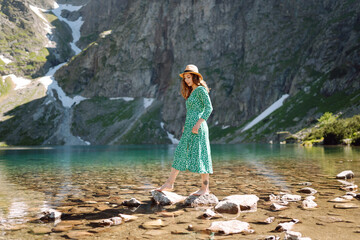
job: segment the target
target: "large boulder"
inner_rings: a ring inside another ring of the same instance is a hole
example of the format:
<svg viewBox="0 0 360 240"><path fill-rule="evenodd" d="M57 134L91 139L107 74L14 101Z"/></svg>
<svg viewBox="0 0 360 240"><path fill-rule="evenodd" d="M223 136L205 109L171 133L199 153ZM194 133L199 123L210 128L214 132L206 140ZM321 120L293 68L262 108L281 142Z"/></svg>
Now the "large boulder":
<svg viewBox="0 0 360 240"><path fill-rule="evenodd" d="M257 201L260 199L255 195L232 195L227 197L226 197L215 206L215 210L218 212L222 213L226 213L237 214L239 211L244 212L244 211L249 212L253 212L257 210Z"/></svg>
<svg viewBox="0 0 360 240"><path fill-rule="evenodd" d="M189 206L195 207L204 206L214 206L218 204L219 202L218 198L213 194L206 194L198 196L196 195L191 195L185 199L184 205Z"/></svg>
<svg viewBox="0 0 360 240"><path fill-rule="evenodd" d="M184 201L187 198L185 197L172 192L167 191L163 191L161 192L156 190L152 190L151 193L153 199L157 204L164 205L169 205Z"/></svg>

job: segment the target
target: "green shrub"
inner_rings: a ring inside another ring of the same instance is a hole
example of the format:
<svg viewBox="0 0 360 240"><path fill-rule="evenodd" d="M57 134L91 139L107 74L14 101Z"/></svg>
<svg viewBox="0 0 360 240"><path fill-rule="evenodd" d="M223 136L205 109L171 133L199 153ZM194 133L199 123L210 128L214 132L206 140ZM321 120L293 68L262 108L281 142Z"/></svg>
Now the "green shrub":
<svg viewBox="0 0 360 240"><path fill-rule="evenodd" d="M323 135L324 139L324 145L333 145L340 144L342 143L342 139L347 138L352 135L351 134L351 130L347 127L347 121L343 119L341 119L329 124L328 124L324 127L324 131Z"/></svg>
<svg viewBox="0 0 360 240"><path fill-rule="evenodd" d="M324 125L332 123L336 121L338 117L339 116L335 116L330 112L325 112L318 120L318 121L320 124L320 126L324 126Z"/></svg>

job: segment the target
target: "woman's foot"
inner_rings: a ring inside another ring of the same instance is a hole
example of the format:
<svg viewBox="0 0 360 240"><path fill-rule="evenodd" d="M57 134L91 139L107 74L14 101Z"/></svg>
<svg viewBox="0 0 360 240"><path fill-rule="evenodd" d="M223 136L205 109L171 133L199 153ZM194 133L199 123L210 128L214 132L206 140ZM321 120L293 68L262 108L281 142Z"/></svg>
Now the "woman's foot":
<svg viewBox="0 0 360 240"><path fill-rule="evenodd" d="M155 189L157 191L161 191L159 192L166 191L173 191L174 189L173 184L166 183L159 188Z"/></svg>
<svg viewBox="0 0 360 240"><path fill-rule="evenodd" d="M191 194L192 195L198 196L206 194L209 194L211 192L207 189L199 189L199 190Z"/></svg>

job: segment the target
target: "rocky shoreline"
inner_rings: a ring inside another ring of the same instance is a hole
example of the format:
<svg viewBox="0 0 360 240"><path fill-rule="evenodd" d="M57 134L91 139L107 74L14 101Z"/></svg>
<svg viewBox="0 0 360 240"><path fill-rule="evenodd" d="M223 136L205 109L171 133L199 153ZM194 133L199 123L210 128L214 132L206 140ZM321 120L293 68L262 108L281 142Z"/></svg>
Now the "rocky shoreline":
<svg viewBox="0 0 360 240"><path fill-rule="evenodd" d="M79 198L71 195L56 208L43 209L40 215L27 219L27 223L13 224L1 223L3 237L13 239L17 232L23 232L34 237L81 239L85 238L94 239L109 239L121 237L123 239L208 239L221 239L225 238L236 239L285 239L289 240L298 239L327 239L309 234L306 215L314 215L315 225L320 226L326 226L335 223L344 223L351 226L344 229L344 236L360 233L360 227L355 219L351 219L348 211L359 208L360 195L357 186L354 181L354 173L348 170L338 174L327 188L321 187L316 190L311 182L302 182L294 183L292 190L273 191L261 189L261 194L244 194L238 191L230 191L228 195L212 193L200 196L191 195L187 197L174 192L160 192L153 190L153 186L133 187L127 190L108 185L104 189L85 187L89 192L88 197ZM108 193L116 191L121 195L110 197ZM337 188L337 193L330 191ZM139 196L138 191L144 193ZM340 183L334 186L334 182Z"/></svg>

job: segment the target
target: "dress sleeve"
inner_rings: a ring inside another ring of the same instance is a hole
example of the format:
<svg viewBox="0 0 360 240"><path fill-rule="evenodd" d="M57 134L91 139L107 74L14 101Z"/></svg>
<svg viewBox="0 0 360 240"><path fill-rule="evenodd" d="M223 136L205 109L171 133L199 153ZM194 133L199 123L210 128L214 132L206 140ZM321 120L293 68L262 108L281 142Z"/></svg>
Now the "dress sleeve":
<svg viewBox="0 0 360 240"><path fill-rule="evenodd" d="M211 101L209 95L207 91L204 87L199 87L202 89L199 89L198 94L200 101L204 104L204 108L205 108L203 113L201 117L200 118L204 119L206 122L213 109Z"/></svg>

